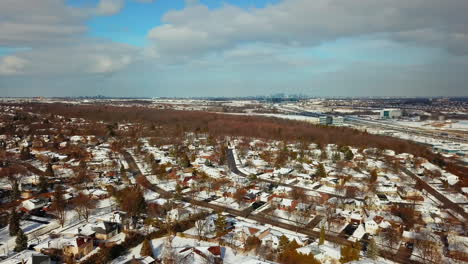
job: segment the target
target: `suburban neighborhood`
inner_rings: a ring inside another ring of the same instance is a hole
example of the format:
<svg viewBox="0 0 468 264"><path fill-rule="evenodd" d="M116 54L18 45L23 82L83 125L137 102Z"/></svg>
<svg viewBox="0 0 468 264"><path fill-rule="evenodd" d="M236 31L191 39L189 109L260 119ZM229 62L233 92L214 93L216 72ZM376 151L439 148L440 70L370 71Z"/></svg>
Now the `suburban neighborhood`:
<svg viewBox="0 0 468 264"><path fill-rule="evenodd" d="M311 138L304 140L289 138L280 128L263 131L264 137L220 134L216 127L190 129L180 122L168 129L164 121L144 122L135 114L135 120L115 118L122 109L89 108L89 113L103 111L110 116L102 120L73 105L63 105L60 112L42 105L2 104L0 119L0 205L0 252L2 263L289 263L465 263L468 259L467 209L468 205L466 178L428 156L386 148L368 147L364 144L346 145ZM267 136L267 132L278 133L278 136Z"/></svg>

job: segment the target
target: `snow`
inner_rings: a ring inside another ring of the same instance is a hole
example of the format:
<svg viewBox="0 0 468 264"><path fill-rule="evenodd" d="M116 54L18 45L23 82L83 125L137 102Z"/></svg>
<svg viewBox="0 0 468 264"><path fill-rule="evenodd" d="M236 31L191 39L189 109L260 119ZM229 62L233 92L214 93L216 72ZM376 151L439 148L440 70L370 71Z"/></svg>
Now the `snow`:
<svg viewBox="0 0 468 264"><path fill-rule="evenodd" d="M249 256L244 253L239 252L229 247L223 247L224 249L223 263L228 264L237 264L241 263L246 264L267 264L272 262L261 261L258 257L253 256ZM213 242L201 241L194 239L175 236L172 240L171 246L174 251L179 251L188 248L196 247L197 249L204 250L204 248L212 246L218 246L218 244ZM160 258L165 247L168 243L167 241L168 237L164 237L162 238L155 239L151 241L153 250L153 254L155 258ZM141 257L140 254L142 243L136 247L129 250L129 253L125 255L118 258L110 263L115 264L123 263L130 260L135 256L136 258ZM203 262L193 262L196 263L205 263Z"/></svg>

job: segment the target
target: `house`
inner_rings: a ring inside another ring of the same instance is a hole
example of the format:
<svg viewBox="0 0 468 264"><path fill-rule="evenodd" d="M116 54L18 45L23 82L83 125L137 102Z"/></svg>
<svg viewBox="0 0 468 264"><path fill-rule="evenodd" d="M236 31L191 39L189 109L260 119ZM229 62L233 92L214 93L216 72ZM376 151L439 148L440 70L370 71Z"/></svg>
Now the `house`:
<svg viewBox="0 0 468 264"><path fill-rule="evenodd" d="M64 254L72 257L75 259L80 259L85 256L89 254L94 248L93 243L93 239L89 237L80 236L68 240L64 243L62 245Z"/></svg>
<svg viewBox="0 0 468 264"><path fill-rule="evenodd" d="M119 233L119 225L116 223L109 222L107 221L103 221L96 225L97 226L92 229L97 233L95 233L95 237L100 240L106 240L113 237Z"/></svg>
<svg viewBox="0 0 468 264"><path fill-rule="evenodd" d="M239 246L240 247L244 247L246 242L249 237L254 236L258 236L261 232L262 227L253 225L238 225L240 226L236 226L234 232L233 236L233 240L236 241Z"/></svg>
<svg viewBox="0 0 468 264"><path fill-rule="evenodd" d="M273 171L273 176L276 177L281 177L288 176L291 172L292 174L293 169L287 168L281 168Z"/></svg>
<svg viewBox="0 0 468 264"><path fill-rule="evenodd" d="M345 199L343 203L343 209L346 210L353 211L351 210L359 209L363 206L363 202L359 201L360 200L350 199Z"/></svg>
<svg viewBox="0 0 468 264"><path fill-rule="evenodd" d="M268 228L257 235L257 237L261 240L262 244L262 245L267 246L271 248L277 250L280 244L280 239L283 235L287 237L289 241L296 240L294 241L300 245L305 245L308 239L306 235L295 234L291 233L285 233L274 229Z"/></svg>
<svg viewBox="0 0 468 264"><path fill-rule="evenodd" d="M395 183L393 183L388 181L383 183L382 183L378 185L376 191L378 192L376 193L389 194L397 194L398 190L398 189Z"/></svg>
<svg viewBox="0 0 468 264"><path fill-rule="evenodd" d="M298 202L299 201L286 198L274 197L271 201L273 206L276 206L278 209L288 211L295 210L298 204Z"/></svg>
<svg viewBox="0 0 468 264"><path fill-rule="evenodd" d="M32 142L32 147L34 151L34 149L37 150L43 148L44 148L45 144L43 140L39 139L34 139Z"/></svg>
<svg viewBox="0 0 468 264"><path fill-rule="evenodd" d="M45 198L41 197L39 197L37 198L29 199L22 202L22 206L29 211L42 208L46 205L48 204L49 200Z"/></svg>
<svg viewBox="0 0 468 264"><path fill-rule="evenodd" d="M191 211L187 210L189 209L181 208L175 208L168 212L168 216L169 216L171 220L175 220L178 221L186 219L191 217Z"/></svg>
<svg viewBox="0 0 468 264"><path fill-rule="evenodd" d="M125 262L123 263L126 264L151 264L155 263L155 259L149 256L148 256L137 258L136 259L134 255L132 259Z"/></svg>
<svg viewBox="0 0 468 264"><path fill-rule="evenodd" d="M422 197L422 193L414 188L412 188L408 186L399 186L398 189L398 193L402 198L407 199L418 199L416 198Z"/></svg>
<svg viewBox="0 0 468 264"><path fill-rule="evenodd" d="M32 197L34 193L36 193L38 189L37 189L36 185L29 183L23 183L20 185L21 189L21 197L26 199Z"/></svg>
<svg viewBox="0 0 468 264"><path fill-rule="evenodd" d="M380 216L376 216L372 218L370 218L370 217L365 220L363 224L364 227L366 232L372 234L376 234L380 228L380 224L381 224L384 218Z"/></svg>
<svg viewBox="0 0 468 264"><path fill-rule="evenodd" d="M197 264L208 263L219 264L223 263L223 257L225 249L219 246L213 246L209 247L187 247L180 250L176 252L177 256L177 263L184 264Z"/></svg>
<svg viewBox="0 0 468 264"><path fill-rule="evenodd" d="M90 190L89 191L89 195L94 199L104 199L109 197L109 193L108 192L101 189L92 189Z"/></svg>
<svg viewBox="0 0 468 264"><path fill-rule="evenodd" d="M2 264L18 264L22 263L33 264L49 264L53 263L50 257L46 255L40 254L35 251L31 250L24 250L6 259L2 259Z"/></svg>

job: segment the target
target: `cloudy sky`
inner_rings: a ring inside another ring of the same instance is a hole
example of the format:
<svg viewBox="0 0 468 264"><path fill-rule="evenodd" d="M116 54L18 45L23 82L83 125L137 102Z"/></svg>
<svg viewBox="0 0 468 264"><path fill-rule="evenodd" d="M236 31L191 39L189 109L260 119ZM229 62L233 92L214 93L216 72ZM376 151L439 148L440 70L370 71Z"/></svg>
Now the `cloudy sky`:
<svg viewBox="0 0 468 264"><path fill-rule="evenodd" d="M468 1L462 0L198 0L0 0L0 96L78 96L85 95L130 96L234 96L267 95L280 92L316 96L468 96Z"/></svg>

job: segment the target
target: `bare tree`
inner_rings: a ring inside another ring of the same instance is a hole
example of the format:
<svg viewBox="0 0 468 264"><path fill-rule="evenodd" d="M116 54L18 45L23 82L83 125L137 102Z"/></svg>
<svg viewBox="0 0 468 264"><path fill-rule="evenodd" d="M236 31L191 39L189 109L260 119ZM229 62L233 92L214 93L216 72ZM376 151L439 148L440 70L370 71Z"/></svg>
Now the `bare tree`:
<svg viewBox="0 0 468 264"><path fill-rule="evenodd" d="M440 237L435 234L426 230L422 232L421 231L419 239L417 239L415 243L415 247L418 251L423 263L440 263L442 259L442 252L441 243Z"/></svg>
<svg viewBox="0 0 468 264"><path fill-rule="evenodd" d="M295 187L296 188L292 188L292 189L289 194L290 194L290 197L294 200L302 202L308 202L309 198L307 194L305 193L304 189Z"/></svg>
<svg viewBox="0 0 468 264"><path fill-rule="evenodd" d="M96 201L91 198L90 196L83 193L79 193L76 198L73 199L74 208L80 218L84 218L87 223L92 210L96 208Z"/></svg>
<svg viewBox="0 0 468 264"><path fill-rule="evenodd" d="M11 165L11 166L4 168L0 168L0 177L6 179L10 185L12 189L12 199L15 200L19 198L20 196L20 192L19 188L22 180L24 176L26 176L28 172L23 166L19 165Z"/></svg>
<svg viewBox="0 0 468 264"><path fill-rule="evenodd" d="M380 233L381 239L384 243L387 246L392 249L396 247L399 243L401 239L401 235L395 228L391 227L385 229Z"/></svg>
<svg viewBox="0 0 468 264"><path fill-rule="evenodd" d="M195 227L197 232L198 238L200 241L202 238L206 233L207 225L209 221L208 218L204 217L206 218L200 218L195 221Z"/></svg>
<svg viewBox="0 0 468 264"><path fill-rule="evenodd" d="M294 216L296 221L300 226L304 226L304 227L308 224L310 217L312 213L311 207L308 207L304 208L299 209L301 210L297 210L294 212Z"/></svg>
<svg viewBox="0 0 468 264"><path fill-rule="evenodd" d="M239 190L238 188L234 194L233 193L233 198L242 206L244 203L244 198L247 193L245 189L243 188L239 188Z"/></svg>
<svg viewBox="0 0 468 264"><path fill-rule="evenodd" d="M51 207L52 211L54 212L62 227L64 226L66 219L66 201L64 197L65 192L64 191L62 186L61 185L57 185L54 191L53 198L52 206Z"/></svg>
<svg viewBox="0 0 468 264"><path fill-rule="evenodd" d="M335 215L336 211L336 206L333 204L327 203L325 204L324 205L324 215L326 219L327 223L327 231L331 230L330 229L331 221Z"/></svg>

